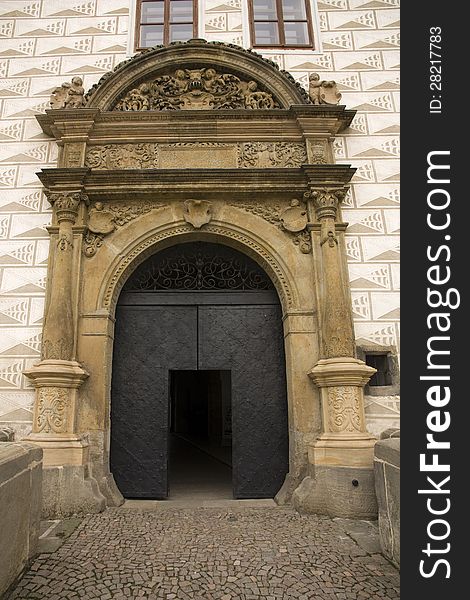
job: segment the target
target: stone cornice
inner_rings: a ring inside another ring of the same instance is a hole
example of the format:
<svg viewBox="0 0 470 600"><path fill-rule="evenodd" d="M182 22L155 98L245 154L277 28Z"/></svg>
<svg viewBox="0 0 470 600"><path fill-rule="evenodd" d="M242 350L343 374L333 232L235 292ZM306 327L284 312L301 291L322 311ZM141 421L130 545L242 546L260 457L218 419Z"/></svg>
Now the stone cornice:
<svg viewBox="0 0 470 600"><path fill-rule="evenodd" d="M256 194L267 198L289 194L293 197L303 195L313 180L325 182L334 187L341 187L348 183L355 170L348 165L307 165L300 168L206 169L145 169L93 170L85 168L81 169L44 169L37 174L45 187L52 191L71 189L80 181L80 187L89 197L102 200L134 197L138 198L163 197L167 195L172 197L211 198L220 198L223 193L240 198L252 197Z"/></svg>
<svg viewBox="0 0 470 600"><path fill-rule="evenodd" d="M215 141L240 140L240 136L247 139L279 139L287 137L300 138L305 135L330 137L349 126L355 114L354 110L348 110L343 106L309 105L292 105L289 109L253 111L247 110L148 111L136 112L103 112L96 108L64 109L47 110L45 114L37 115L37 120L44 132L58 140L128 140L130 134L134 140L171 141L172 135L176 141L211 139ZM214 132L214 124L217 124L217 133Z"/></svg>

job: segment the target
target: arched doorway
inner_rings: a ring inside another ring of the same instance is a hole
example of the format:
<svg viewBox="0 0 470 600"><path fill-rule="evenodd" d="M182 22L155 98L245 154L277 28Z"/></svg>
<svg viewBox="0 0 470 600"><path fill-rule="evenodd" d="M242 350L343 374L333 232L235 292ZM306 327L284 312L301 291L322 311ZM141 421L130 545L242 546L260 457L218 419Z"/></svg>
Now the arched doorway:
<svg viewBox="0 0 470 600"><path fill-rule="evenodd" d="M165 498L187 482L199 490L212 481L218 485L228 487L235 498L273 498L282 486L288 470L288 432L285 363L281 308L277 294L268 276L252 259L229 247L207 242L192 242L172 246L150 257L129 278L119 298L116 315L111 402L111 470L121 493L126 497L143 498Z"/></svg>

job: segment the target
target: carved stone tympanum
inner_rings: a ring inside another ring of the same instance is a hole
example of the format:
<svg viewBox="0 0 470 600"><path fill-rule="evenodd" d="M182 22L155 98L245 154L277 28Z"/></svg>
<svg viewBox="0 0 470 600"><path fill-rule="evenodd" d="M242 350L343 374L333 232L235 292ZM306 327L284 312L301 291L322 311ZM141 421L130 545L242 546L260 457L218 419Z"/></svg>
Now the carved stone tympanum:
<svg viewBox="0 0 470 600"><path fill-rule="evenodd" d="M173 110L232 109L248 109L252 110L281 108L272 94L260 88L256 81L244 81L232 73L221 73L212 68L202 68L200 69L177 69L174 73L161 76L152 81L146 82L131 90L119 100L114 109L122 111Z"/></svg>

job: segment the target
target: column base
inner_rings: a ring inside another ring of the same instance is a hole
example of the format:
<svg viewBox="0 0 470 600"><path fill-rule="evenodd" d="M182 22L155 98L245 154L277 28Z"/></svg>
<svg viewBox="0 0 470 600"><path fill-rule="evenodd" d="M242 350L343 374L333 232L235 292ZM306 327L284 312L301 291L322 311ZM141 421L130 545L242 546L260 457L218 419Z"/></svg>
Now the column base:
<svg viewBox="0 0 470 600"><path fill-rule="evenodd" d="M372 468L362 468L338 466L314 466L314 476L306 477L294 492L292 496L292 503L296 510L302 513L310 513L323 514L333 517L373 520L377 518L377 504L374 483L374 473Z"/></svg>
<svg viewBox="0 0 470 600"><path fill-rule="evenodd" d="M361 434L355 436L349 435L344 436L324 433L320 435L316 442L310 445L308 449L309 464L319 466L367 468L373 469L374 446L377 439L367 433Z"/></svg>
<svg viewBox="0 0 470 600"><path fill-rule="evenodd" d="M106 509L106 500L100 491L97 481L89 475L87 466L66 465L62 466L50 466L43 469L42 519L54 519L100 512Z"/></svg>
<svg viewBox="0 0 470 600"><path fill-rule="evenodd" d="M308 457L310 465L310 475L304 479L295 491L292 498L293 505L301 512L308 512L324 514L334 517L365 519L377 519L377 506L374 483L373 452L376 439L366 429L364 409L363 388L375 370L359 360L351 357L338 357L319 360L308 375L320 389L323 424L323 433L308 448Z"/></svg>
<svg viewBox="0 0 470 600"><path fill-rule="evenodd" d="M36 433L32 432L24 441L32 442L40 446L43 450L43 463L44 467L62 466L84 466L88 464L89 456L89 443L86 435L66 434L54 434L49 437L45 434Z"/></svg>

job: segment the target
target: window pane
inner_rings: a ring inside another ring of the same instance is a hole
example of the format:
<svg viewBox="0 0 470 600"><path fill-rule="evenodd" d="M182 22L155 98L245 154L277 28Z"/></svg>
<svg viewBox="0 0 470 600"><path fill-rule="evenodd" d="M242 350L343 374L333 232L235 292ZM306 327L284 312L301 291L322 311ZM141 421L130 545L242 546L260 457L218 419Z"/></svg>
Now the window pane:
<svg viewBox="0 0 470 600"><path fill-rule="evenodd" d="M140 47L150 47L163 44L163 25L145 25L141 27Z"/></svg>
<svg viewBox="0 0 470 600"><path fill-rule="evenodd" d="M286 45L305 45L309 44L308 32L306 23L289 23L285 22L285 41Z"/></svg>
<svg viewBox="0 0 470 600"><path fill-rule="evenodd" d="M283 18L286 20L292 20L296 21L301 20L307 20L305 0L282 0L283 14Z"/></svg>
<svg viewBox="0 0 470 600"><path fill-rule="evenodd" d="M193 4L192 0L173 0L170 5L170 22L193 22Z"/></svg>
<svg viewBox="0 0 470 600"><path fill-rule="evenodd" d="M193 24L180 24L178 25L170 25L170 42L177 41L186 41L193 38Z"/></svg>
<svg viewBox="0 0 470 600"><path fill-rule="evenodd" d="M279 45L278 22L255 22L255 36L256 44L263 45Z"/></svg>
<svg viewBox="0 0 470 600"><path fill-rule="evenodd" d="M163 0L152 2L143 2L142 4L141 23L163 23L164 19L164 4Z"/></svg>
<svg viewBox="0 0 470 600"><path fill-rule="evenodd" d="M277 20L277 15L276 0L253 0L254 20Z"/></svg>

